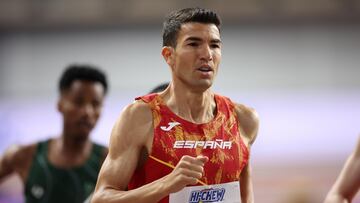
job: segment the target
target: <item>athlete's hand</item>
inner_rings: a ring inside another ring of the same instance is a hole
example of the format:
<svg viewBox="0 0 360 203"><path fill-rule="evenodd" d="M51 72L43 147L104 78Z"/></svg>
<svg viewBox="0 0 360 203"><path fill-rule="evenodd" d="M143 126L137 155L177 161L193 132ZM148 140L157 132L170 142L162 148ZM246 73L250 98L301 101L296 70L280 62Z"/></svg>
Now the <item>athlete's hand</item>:
<svg viewBox="0 0 360 203"><path fill-rule="evenodd" d="M204 170L204 164L208 161L208 157L204 156L201 156L193 157L185 155L181 159L178 163L173 171L168 175L164 177L165 182L165 186L169 191L169 193L173 193L179 191L188 185L193 185L197 184L199 179L202 177Z"/></svg>

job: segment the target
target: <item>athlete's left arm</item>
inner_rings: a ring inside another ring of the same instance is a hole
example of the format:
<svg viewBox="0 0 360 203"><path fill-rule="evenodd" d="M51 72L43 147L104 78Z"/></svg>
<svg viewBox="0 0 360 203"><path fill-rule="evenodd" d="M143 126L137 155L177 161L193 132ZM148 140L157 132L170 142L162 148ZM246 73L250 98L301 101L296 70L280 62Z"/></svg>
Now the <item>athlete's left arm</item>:
<svg viewBox="0 0 360 203"><path fill-rule="evenodd" d="M257 112L253 109L240 104L236 104L236 110L239 121L241 137L247 146L249 151L249 157L251 157L250 154L251 145L253 144L257 136L259 125L259 120ZM253 203L254 201L253 189L251 175L251 170L250 159L247 165L243 169L241 173L240 182L240 190L242 203Z"/></svg>

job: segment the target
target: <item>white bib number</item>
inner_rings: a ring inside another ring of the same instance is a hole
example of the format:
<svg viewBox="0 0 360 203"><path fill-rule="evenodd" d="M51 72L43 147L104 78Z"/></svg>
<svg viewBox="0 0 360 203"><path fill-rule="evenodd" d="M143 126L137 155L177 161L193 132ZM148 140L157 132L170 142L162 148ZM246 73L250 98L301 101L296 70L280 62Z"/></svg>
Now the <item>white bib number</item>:
<svg viewBox="0 0 360 203"><path fill-rule="evenodd" d="M240 196L240 190L239 181L221 184L203 186L191 186L183 188L180 192L170 194L169 199L169 203L226 203L241 203Z"/></svg>

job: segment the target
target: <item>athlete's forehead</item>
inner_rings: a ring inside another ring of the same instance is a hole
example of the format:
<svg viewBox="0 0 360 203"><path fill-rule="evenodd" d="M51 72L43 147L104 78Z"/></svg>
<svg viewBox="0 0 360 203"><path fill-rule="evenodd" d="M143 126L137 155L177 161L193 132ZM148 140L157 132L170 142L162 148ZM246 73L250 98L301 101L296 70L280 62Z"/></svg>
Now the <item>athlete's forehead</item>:
<svg viewBox="0 0 360 203"><path fill-rule="evenodd" d="M104 95L104 89L101 83L96 81L80 80L74 80L70 86L67 90L62 91L62 95L71 96L84 96L90 93L90 95L94 95L97 97L101 96L102 98Z"/></svg>
<svg viewBox="0 0 360 203"><path fill-rule="evenodd" d="M216 26L215 24L205 23L190 22L188 23L182 24L178 34L178 42L193 41L201 41L205 40L216 43L221 43L221 39L219 30Z"/></svg>

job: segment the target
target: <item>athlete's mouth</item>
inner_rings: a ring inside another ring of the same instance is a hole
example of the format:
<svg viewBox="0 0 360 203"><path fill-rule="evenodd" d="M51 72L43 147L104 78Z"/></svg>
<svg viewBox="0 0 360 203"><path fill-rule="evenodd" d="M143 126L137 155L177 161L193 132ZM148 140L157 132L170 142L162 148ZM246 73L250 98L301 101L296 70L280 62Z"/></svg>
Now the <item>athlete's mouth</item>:
<svg viewBox="0 0 360 203"><path fill-rule="evenodd" d="M196 70L198 70L202 72L209 72L214 70L210 67L212 66L206 65L202 65L201 67Z"/></svg>
<svg viewBox="0 0 360 203"><path fill-rule="evenodd" d="M90 129L94 128L93 127L93 124L91 122L87 121L80 121L79 123L78 121L78 125L81 127L84 127Z"/></svg>

